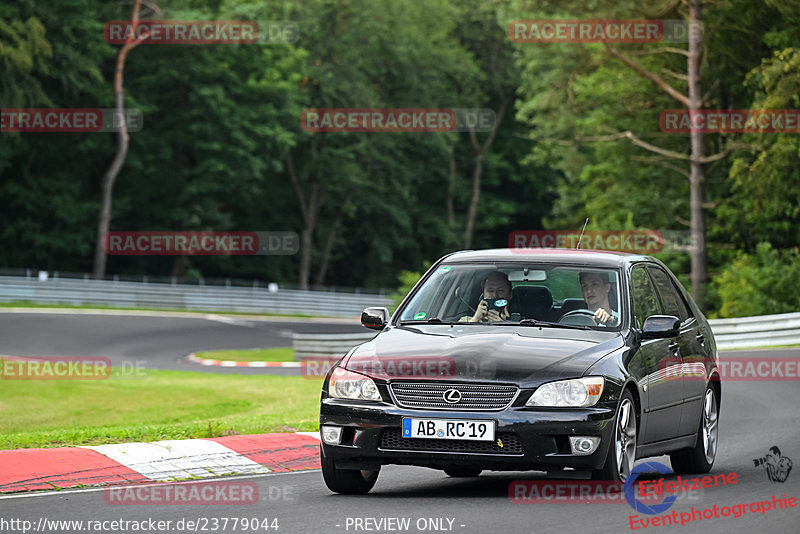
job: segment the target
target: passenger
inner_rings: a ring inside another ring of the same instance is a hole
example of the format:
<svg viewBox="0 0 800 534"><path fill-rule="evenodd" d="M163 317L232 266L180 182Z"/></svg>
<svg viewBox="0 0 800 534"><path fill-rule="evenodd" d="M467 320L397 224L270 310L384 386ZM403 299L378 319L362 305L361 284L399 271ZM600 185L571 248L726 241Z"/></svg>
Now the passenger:
<svg viewBox="0 0 800 534"><path fill-rule="evenodd" d="M619 317L618 313L613 311L609 303L609 297L611 285L606 274L592 271L580 272L579 278L581 287L585 301L589 310L594 312L594 317L598 324L606 326L617 326L619 323Z"/></svg>
<svg viewBox="0 0 800 534"><path fill-rule="evenodd" d="M483 285L483 298L479 304L473 316L466 316L461 318L460 321L465 322L488 322L505 320L510 317L509 307L512 297L512 286L506 274L500 271L494 271L488 275ZM509 302L500 310L490 309L485 299L504 299Z"/></svg>

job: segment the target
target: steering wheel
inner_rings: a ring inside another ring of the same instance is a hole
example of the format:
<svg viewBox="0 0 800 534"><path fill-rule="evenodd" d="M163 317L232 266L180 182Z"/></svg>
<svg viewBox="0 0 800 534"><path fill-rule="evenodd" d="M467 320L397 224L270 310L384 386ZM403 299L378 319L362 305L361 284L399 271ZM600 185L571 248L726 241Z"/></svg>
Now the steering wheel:
<svg viewBox="0 0 800 534"><path fill-rule="evenodd" d="M588 309L578 309L569 312L563 315L558 322L565 324L572 324L580 326L599 326L594 316L594 312ZM577 319L577 321L565 321L565 319Z"/></svg>

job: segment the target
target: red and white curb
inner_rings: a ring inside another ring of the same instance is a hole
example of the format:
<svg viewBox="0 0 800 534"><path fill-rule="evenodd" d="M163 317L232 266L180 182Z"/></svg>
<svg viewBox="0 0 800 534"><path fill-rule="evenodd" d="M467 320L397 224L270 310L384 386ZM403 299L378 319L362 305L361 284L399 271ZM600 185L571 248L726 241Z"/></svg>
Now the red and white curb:
<svg viewBox="0 0 800 534"><path fill-rule="evenodd" d="M134 443L62 448L5 450L0 451L0 493L96 485L123 484L157 481L161 482L214 477L225 475L256 474L312 469L319 468L319 432L299 432L233 436L203 439L169 440L145 443Z"/></svg>
<svg viewBox="0 0 800 534"><path fill-rule="evenodd" d="M185 357L188 361L202 365L209 366L234 367L275 367L298 368L302 367L302 362L293 361L289 362L252 362L240 361L216 360L200 358L193 353Z"/></svg>

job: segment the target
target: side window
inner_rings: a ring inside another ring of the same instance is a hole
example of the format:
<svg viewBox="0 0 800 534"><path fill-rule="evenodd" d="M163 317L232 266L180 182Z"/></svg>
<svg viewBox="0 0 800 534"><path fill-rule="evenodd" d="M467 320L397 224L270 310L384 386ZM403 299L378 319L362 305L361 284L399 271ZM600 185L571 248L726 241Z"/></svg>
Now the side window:
<svg viewBox="0 0 800 534"><path fill-rule="evenodd" d="M657 288L664 310L664 314L676 316L683 322L687 320L691 315L684 302L668 275L663 270L656 268L647 268Z"/></svg>
<svg viewBox="0 0 800 534"><path fill-rule="evenodd" d="M644 267L635 267L632 272L632 289L631 293L633 301L633 323L637 328L641 329L644 323L645 319L653 315L660 314L660 308L654 291Z"/></svg>

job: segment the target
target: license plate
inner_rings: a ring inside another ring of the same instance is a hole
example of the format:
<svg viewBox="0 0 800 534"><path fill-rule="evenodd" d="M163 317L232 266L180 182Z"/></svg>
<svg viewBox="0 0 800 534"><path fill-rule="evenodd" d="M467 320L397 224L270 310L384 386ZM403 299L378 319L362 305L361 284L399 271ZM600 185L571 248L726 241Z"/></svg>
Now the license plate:
<svg viewBox="0 0 800 534"><path fill-rule="evenodd" d="M404 418L402 436L408 438L447 439L489 441L495 441L495 422L490 420L466 420Z"/></svg>

